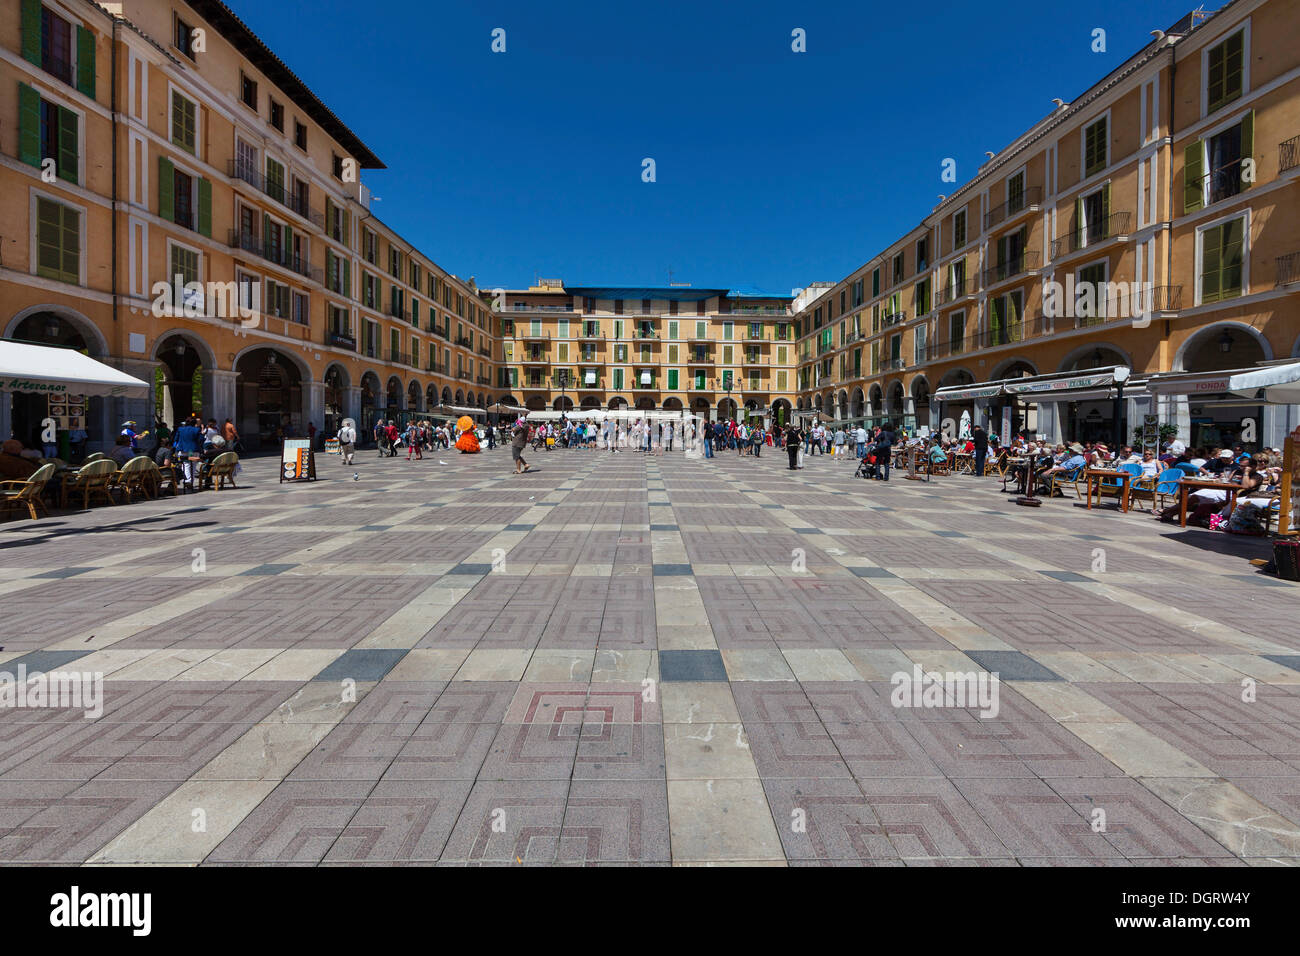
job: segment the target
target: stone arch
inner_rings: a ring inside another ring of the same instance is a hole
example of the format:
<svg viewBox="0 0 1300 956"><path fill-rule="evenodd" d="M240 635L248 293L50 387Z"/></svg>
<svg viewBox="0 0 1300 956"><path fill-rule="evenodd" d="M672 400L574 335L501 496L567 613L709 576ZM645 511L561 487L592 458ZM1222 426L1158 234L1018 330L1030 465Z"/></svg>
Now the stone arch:
<svg viewBox="0 0 1300 956"><path fill-rule="evenodd" d="M859 418L863 417L865 409L865 397L862 388L859 386L854 388L850 396L849 409L851 418Z"/></svg>
<svg viewBox="0 0 1300 956"><path fill-rule="evenodd" d="M1249 325L1241 322L1228 320L1217 322L1195 332L1178 349L1172 367L1172 371L1213 371L1232 368L1245 368L1260 360L1270 360L1274 357L1271 345L1263 334ZM1229 352L1216 351L1213 344L1226 334L1232 341ZM1224 355L1224 359L1218 359L1217 355ZM1242 350L1243 343L1248 347Z"/></svg>
<svg viewBox="0 0 1300 956"><path fill-rule="evenodd" d="M69 324L80 334L91 357L101 359L109 355L109 348L107 340L94 322L82 313L65 305L50 303L46 303L25 308L14 314L6 325L4 331L4 339L15 339L17 331L26 319L41 313L48 313Z"/></svg>
<svg viewBox="0 0 1300 956"><path fill-rule="evenodd" d="M423 391L418 380L412 379L407 386L407 408L412 411L421 411L423 395Z"/></svg>
<svg viewBox="0 0 1300 956"><path fill-rule="evenodd" d="M1058 367L1058 371L1065 372L1121 365L1132 367L1132 358L1128 352L1108 342L1103 341L1085 344L1073 349L1064 356ZM1102 353L1102 358L1099 363L1095 357L1098 352Z"/></svg>
<svg viewBox="0 0 1300 956"><path fill-rule="evenodd" d="M1039 374L1037 366L1029 360L1018 356L1012 356L995 365L989 381L995 381L1007 378L1034 376Z"/></svg>

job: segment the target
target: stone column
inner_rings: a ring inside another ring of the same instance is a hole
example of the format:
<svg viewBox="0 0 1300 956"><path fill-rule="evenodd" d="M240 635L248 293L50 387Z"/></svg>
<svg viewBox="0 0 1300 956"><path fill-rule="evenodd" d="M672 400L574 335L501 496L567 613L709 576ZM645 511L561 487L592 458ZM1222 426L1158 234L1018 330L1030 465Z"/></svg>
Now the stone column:
<svg viewBox="0 0 1300 956"><path fill-rule="evenodd" d="M361 426L361 400L362 390L360 386L343 389L344 418L353 418L359 430Z"/></svg>
<svg viewBox="0 0 1300 956"><path fill-rule="evenodd" d="M318 434L322 432L324 420L324 383L319 381L305 382L304 391L304 417L302 428L305 436L309 424L315 424Z"/></svg>
<svg viewBox="0 0 1300 956"><path fill-rule="evenodd" d="M210 417L216 419L219 425L229 417L233 423L236 417L236 388L239 375L233 371L203 368L202 372L203 376L203 402L205 413Z"/></svg>

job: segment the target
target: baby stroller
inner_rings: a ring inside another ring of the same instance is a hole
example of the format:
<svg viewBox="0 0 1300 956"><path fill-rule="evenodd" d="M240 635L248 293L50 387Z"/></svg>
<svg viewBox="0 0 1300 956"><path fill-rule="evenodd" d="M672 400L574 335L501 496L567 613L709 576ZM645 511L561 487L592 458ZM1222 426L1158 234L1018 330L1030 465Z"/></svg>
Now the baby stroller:
<svg viewBox="0 0 1300 956"><path fill-rule="evenodd" d="M878 474L874 449L869 449L866 454L860 460L854 474L854 478L875 479Z"/></svg>

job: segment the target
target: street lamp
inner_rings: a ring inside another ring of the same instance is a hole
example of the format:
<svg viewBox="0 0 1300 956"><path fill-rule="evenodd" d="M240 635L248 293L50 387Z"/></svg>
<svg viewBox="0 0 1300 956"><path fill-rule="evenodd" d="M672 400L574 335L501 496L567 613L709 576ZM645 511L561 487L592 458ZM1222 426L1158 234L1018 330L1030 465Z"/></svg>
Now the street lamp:
<svg viewBox="0 0 1300 956"><path fill-rule="evenodd" d="M567 410L567 404L566 393L568 381L568 369L559 369L557 375L562 393L561 404L560 409L563 415Z"/></svg>
<svg viewBox="0 0 1300 956"><path fill-rule="evenodd" d="M1119 366L1114 370L1113 375L1116 387L1116 397L1114 401L1113 415L1114 425L1113 439L1117 449L1121 447L1125 436L1125 431L1123 395L1124 384L1129 379L1130 369L1125 366Z"/></svg>

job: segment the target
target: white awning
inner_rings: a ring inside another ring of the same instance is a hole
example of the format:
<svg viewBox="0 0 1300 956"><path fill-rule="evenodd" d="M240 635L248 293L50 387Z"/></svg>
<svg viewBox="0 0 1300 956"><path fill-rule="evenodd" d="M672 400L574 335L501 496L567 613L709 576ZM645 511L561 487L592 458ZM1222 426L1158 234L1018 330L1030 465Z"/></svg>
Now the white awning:
<svg viewBox="0 0 1300 956"><path fill-rule="evenodd" d="M71 349L58 348L6 341L0 343L0 391L35 393L55 398L73 395L142 398L149 396L152 387L147 383Z"/></svg>
<svg viewBox="0 0 1300 956"><path fill-rule="evenodd" d="M1194 373L1162 373L1151 376L1147 388L1153 395L1204 395L1208 396L1227 395L1249 399L1271 404L1300 404L1300 361L1242 369Z"/></svg>
<svg viewBox="0 0 1300 956"><path fill-rule="evenodd" d="M999 380L986 383L942 388L933 393L932 400L952 402L1011 395L1027 402L1053 402L1091 400L1112 395L1112 389L1117 383L1116 372L1123 368L1122 378L1127 379L1129 370L1125 365L1036 376ZM1125 388L1141 387L1141 383L1126 381Z"/></svg>
<svg viewBox="0 0 1300 956"><path fill-rule="evenodd" d="M980 385L956 386L938 389L932 395L932 400L943 402L967 401L979 398L987 398L1003 394L1001 382ZM803 414L814 416L818 413L814 410Z"/></svg>

